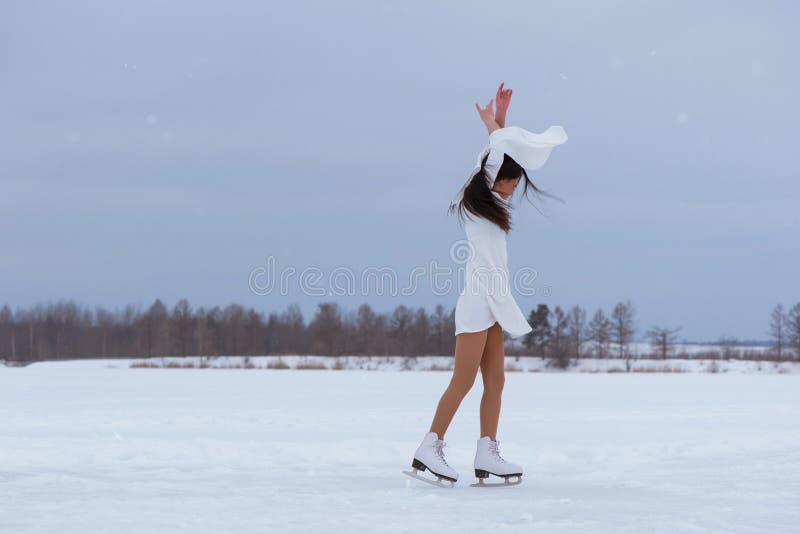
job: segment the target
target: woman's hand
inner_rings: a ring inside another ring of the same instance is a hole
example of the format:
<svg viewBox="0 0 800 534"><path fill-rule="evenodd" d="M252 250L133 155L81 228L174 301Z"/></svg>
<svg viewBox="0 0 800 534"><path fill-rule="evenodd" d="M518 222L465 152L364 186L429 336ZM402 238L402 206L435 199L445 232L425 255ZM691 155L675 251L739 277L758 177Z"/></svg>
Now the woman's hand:
<svg viewBox="0 0 800 534"><path fill-rule="evenodd" d="M505 127L506 112L509 106L512 94L512 90L503 88L505 82L501 82L496 94L495 100L497 110L495 114L495 120L501 128Z"/></svg>
<svg viewBox="0 0 800 534"><path fill-rule="evenodd" d="M493 107L493 99L491 99L485 108L481 108L477 102L475 104L476 108L478 111L481 119L486 126L490 134L495 130L501 128L498 124L495 119L495 115Z"/></svg>

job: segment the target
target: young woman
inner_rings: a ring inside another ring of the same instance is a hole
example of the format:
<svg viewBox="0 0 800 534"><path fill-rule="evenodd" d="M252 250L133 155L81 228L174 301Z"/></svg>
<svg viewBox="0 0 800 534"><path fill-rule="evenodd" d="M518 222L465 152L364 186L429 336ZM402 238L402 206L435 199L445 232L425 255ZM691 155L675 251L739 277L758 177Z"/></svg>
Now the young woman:
<svg viewBox="0 0 800 534"><path fill-rule="evenodd" d="M523 195L527 196L528 188L543 194L529 179L525 169L538 169L545 163L552 148L568 140L562 126L552 126L539 135L515 126L505 128L505 119L512 92L501 83L496 95L497 111L493 110L493 98L484 109L475 103L478 112L489 133L489 143L479 156L477 164L461 189L451 203L450 210L457 212L464 223L468 249L464 287L456 304L455 319L456 330L455 363L452 377L438 404L430 429L415 452L412 464L413 472L429 470L441 482L442 478L455 483L459 474L446 463L443 452L444 435L461 402L471 388L480 368L483 384L483 394L480 405L480 432L474 462L475 476L482 480L492 474L505 478L522 476L523 468L500 457L496 436L504 381L504 329L514 338L530 332L531 328L510 292L506 245L506 235L511 226L509 199L520 181L524 181Z"/></svg>

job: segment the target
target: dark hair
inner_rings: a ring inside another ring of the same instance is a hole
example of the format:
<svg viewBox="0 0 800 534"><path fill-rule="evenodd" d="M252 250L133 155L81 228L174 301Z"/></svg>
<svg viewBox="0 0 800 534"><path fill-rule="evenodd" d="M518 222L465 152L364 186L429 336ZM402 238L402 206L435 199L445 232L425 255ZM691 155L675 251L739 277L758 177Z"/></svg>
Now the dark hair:
<svg viewBox="0 0 800 534"><path fill-rule="evenodd" d="M456 210L461 221L469 214L489 220L508 233L511 227L509 204L493 195L485 174L485 165L488 154L482 160L480 171L471 180L464 191L463 197L459 203L451 208L451 212ZM514 180L524 177L523 196L528 197L528 189L531 188L539 194L548 194L534 186L529 178L525 169L509 156L504 154L503 161L497 175L496 180Z"/></svg>

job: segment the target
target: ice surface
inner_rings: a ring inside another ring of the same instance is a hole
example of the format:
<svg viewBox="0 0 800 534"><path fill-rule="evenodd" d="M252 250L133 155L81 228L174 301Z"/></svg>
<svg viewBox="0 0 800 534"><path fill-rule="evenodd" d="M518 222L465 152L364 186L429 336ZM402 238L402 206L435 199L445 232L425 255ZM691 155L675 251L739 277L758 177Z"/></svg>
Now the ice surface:
<svg viewBox="0 0 800 534"><path fill-rule="evenodd" d="M800 516L800 387L797 374L508 373L498 436L502 455L526 468L523 485L507 488L470 488L481 386L479 378L445 436L449 463L462 474L455 489L438 489L401 475L428 427L438 398L449 379L449 372L408 372L203 369L130 369L127 361L100 360L34 364L23 368L0 367L0 533L334 532L463 532L508 531L554 533L797 533Z"/></svg>

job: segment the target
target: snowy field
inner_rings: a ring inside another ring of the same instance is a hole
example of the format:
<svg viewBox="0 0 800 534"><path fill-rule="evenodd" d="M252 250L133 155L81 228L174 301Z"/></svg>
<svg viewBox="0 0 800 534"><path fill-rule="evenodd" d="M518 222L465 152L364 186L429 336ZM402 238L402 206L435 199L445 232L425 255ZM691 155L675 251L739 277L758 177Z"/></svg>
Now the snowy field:
<svg viewBox="0 0 800 534"><path fill-rule="evenodd" d="M166 357L132 360L130 365L137 366L168 367L172 366L223 369L248 367L255 369L282 368L294 369L313 368L336 370L411 371L452 370L455 358L444 356L425 356L413 357L391 356L288 356L265 356L253 357L231 356L205 357ZM664 372L759 373L800 374L800 361L779 362L729 359L692 359L669 358L665 359L631 359L631 372ZM575 359L567 371L548 366L548 360L538 357L506 357L506 371L541 372L580 372L591 373L624 372L626 368L625 360L614 358L599 359L595 358Z"/></svg>
<svg viewBox="0 0 800 534"><path fill-rule="evenodd" d="M130 368L126 359L32 364L23 368L0 367L0 533L87 533L440 532L643 533L797 533L800 523L800 385L797 374L699 373L508 373L498 437L503 455L526 468L523 485L505 488L470 488L481 379L466 398L445 439L449 463L462 474L455 489L438 489L403 476L450 375L446 372L404 372Z"/></svg>

